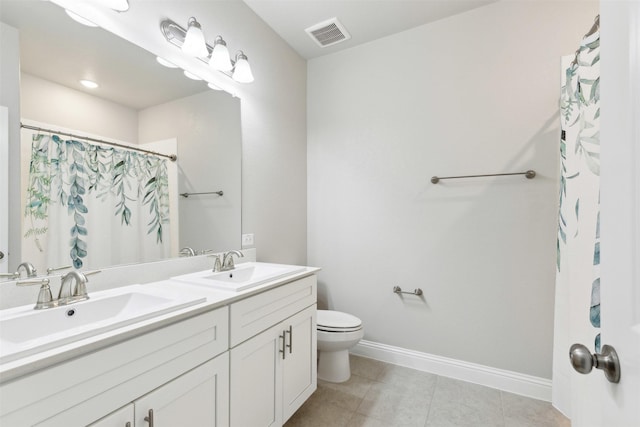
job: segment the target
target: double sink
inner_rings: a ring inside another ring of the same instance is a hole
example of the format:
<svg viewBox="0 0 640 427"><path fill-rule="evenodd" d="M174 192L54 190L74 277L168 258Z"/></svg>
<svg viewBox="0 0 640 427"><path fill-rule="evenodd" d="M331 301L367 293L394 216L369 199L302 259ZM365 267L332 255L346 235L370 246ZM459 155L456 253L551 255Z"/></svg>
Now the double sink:
<svg viewBox="0 0 640 427"><path fill-rule="evenodd" d="M0 364L11 362L87 338L94 336L205 302L207 298L198 293L178 292L156 286L130 285L105 291L92 293L88 300L58 307L40 310L34 310L32 305L13 308L0 311ZM305 267L298 266L253 262L237 264L234 270L213 273L209 270L179 276L171 278L176 282L231 292L239 292L303 271Z"/></svg>

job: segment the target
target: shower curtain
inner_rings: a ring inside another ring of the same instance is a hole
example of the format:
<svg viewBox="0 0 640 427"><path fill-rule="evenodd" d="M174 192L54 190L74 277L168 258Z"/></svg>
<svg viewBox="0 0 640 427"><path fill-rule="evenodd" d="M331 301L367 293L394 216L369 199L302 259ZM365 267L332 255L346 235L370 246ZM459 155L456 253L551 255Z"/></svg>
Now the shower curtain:
<svg viewBox="0 0 640 427"><path fill-rule="evenodd" d="M30 138L31 153L24 211L24 244L23 257L39 266L56 267L70 264L77 269L95 268L110 265L161 259L170 256L169 209L169 195L166 159L130 150L92 144L76 139L66 139L61 135L23 131L23 137Z"/></svg>
<svg viewBox="0 0 640 427"><path fill-rule="evenodd" d="M571 313L569 320L575 342L593 343L593 351L599 352L600 348L600 277L599 210L600 134L599 119L600 113L599 32L597 28L598 17L594 28L583 40L575 56L563 58L563 78L561 92L561 137L560 146L561 164L559 217L557 247L557 289L568 289Z"/></svg>

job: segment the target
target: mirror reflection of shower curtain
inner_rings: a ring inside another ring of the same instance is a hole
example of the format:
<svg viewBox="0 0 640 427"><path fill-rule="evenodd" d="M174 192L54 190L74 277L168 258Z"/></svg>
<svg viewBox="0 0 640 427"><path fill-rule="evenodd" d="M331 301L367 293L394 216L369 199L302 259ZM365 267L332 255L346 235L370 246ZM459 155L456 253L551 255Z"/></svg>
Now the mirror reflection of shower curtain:
<svg viewBox="0 0 640 427"><path fill-rule="evenodd" d="M30 139L31 152L23 221L23 259L28 260L41 269L66 265L87 269L119 264L162 259L170 255L171 240L169 230L169 195L166 159L134 151L92 144L58 135L23 130L22 138Z"/></svg>

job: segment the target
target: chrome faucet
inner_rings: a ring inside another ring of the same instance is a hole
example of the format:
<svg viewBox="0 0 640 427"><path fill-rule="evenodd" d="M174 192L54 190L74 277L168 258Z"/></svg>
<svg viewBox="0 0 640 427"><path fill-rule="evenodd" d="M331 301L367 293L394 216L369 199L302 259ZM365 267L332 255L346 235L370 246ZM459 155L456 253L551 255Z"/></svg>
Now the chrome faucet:
<svg viewBox="0 0 640 427"><path fill-rule="evenodd" d="M88 280L85 276L101 272L97 270L84 273L74 270L62 276L61 283L57 299L53 299L49 284L50 282L49 278L20 280L15 283L19 286L37 285L41 286L36 304L34 308L36 310L56 307L89 299L86 287ZM75 283L75 287L71 286Z"/></svg>
<svg viewBox="0 0 640 427"><path fill-rule="evenodd" d="M73 302L89 299L86 288L87 279L85 274L74 270L63 275L61 279L61 283L58 295L58 303L61 305L67 304ZM72 291L72 283L75 282L75 287Z"/></svg>
<svg viewBox="0 0 640 427"><path fill-rule="evenodd" d="M185 247L181 249L179 253L180 256L195 256L196 254L196 253L193 248L189 247Z"/></svg>
<svg viewBox="0 0 640 427"><path fill-rule="evenodd" d="M225 253L224 253L222 261L222 266L220 270L221 271L226 271L233 270L235 267L233 258L233 254L239 257L244 257L244 256L241 251L236 250L232 250Z"/></svg>
<svg viewBox="0 0 640 427"><path fill-rule="evenodd" d="M20 275L20 271L23 267L25 271L28 278L32 278L37 276L37 272L34 266L29 262L23 262L17 267L16 272L16 274Z"/></svg>

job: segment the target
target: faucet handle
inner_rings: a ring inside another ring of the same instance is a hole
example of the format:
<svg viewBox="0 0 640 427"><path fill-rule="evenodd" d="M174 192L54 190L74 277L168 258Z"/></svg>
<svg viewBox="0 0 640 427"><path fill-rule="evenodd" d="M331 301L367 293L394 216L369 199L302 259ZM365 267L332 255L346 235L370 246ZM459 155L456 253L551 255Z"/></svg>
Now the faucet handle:
<svg viewBox="0 0 640 427"><path fill-rule="evenodd" d="M15 279L20 277L20 274L17 272L13 272L15 273L0 273L0 278L4 278Z"/></svg>
<svg viewBox="0 0 640 427"><path fill-rule="evenodd" d="M222 271L222 265L221 260L219 255L209 255L214 258L215 258L213 270L211 271L215 272L219 272Z"/></svg>
<svg viewBox="0 0 640 427"><path fill-rule="evenodd" d="M66 269L72 268L72 265L68 265L64 266L56 267L51 267L47 268L46 273L47 271L47 275L51 275L53 272Z"/></svg>
<svg viewBox="0 0 640 427"><path fill-rule="evenodd" d="M50 282L48 278L44 278L42 279L34 279L20 280L16 282L16 285L20 286L41 285L39 292L36 305L34 307L36 310L54 307L57 305L53 298L49 284Z"/></svg>

